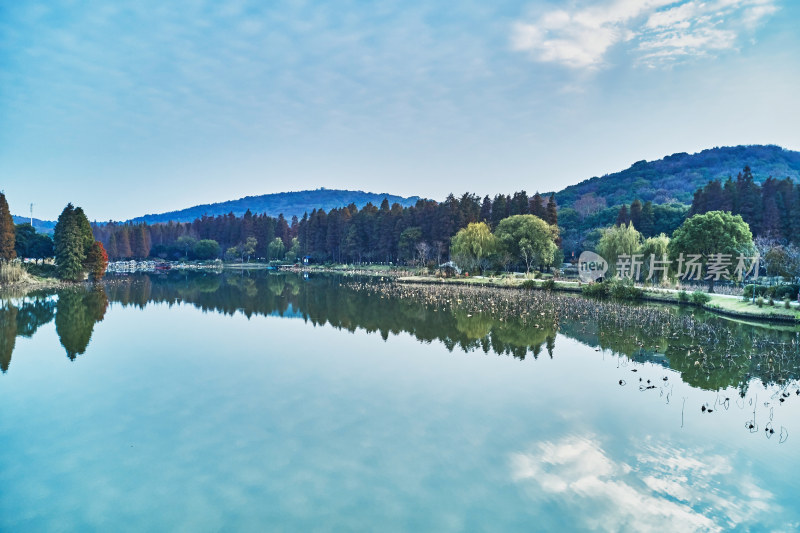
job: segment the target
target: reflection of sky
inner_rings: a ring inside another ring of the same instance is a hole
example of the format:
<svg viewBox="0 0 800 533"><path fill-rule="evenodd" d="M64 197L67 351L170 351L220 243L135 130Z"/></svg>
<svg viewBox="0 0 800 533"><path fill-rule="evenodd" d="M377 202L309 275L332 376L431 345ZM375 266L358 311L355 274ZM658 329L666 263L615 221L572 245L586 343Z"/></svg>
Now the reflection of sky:
<svg viewBox="0 0 800 533"><path fill-rule="evenodd" d="M634 529L641 531L719 531L752 526L762 523L761 519L781 513L781 508L773 503L774 495L747 475L736 476L729 457L706 452L701 449L688 450L645 442L637 449L624 450L627 457L618 459L603 449L597 436L591 435L536 443L529 451L511 454L512 478L538 497L554 495L573 508L587 511L576 516L582 529L617 531Z"/></svg>
<svg viewBox="0 0 800 533"><path fill-rule="evenodd" d="M29 339L19 337L9 373L0 377L0 440L5 448L0 460L0 530L221 530L310 530L453 531L474 530L529 531L534 523L545 529L655 527L660 523L694 528L749 527L758 519L769 529L799 521L791 483L800 466L791 438L784 445L742 427L753 411L749 404L703 415L698 405L715 402L715 394L685 387L674 372L650 365L617 367L617 360L559 335L554 356L520 361L510 357L448 351L439 343L424 344L403 333L384 342L378 334L352 333L274 317L223 316L182 305L148 305L146 311L114 305L96 326L87 352L70 363L50 322ZM639 392L638 378L659 379L668 373L671 402L657 390ZM799 420L796 399L774 408L776 425ZM623 388L616 384L622 375L631 383ZM688 399L681 430L682 398ZM770 399L759 389L759 405Z"/></svg>

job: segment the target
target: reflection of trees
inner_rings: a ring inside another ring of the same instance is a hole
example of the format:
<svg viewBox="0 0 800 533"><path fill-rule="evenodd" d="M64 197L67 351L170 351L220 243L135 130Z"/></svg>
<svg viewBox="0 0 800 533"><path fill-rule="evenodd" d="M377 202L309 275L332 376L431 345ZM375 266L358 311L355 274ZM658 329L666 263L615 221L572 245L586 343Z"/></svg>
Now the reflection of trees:
<svg viewBox="0 0 800 533"><path fill-rule="evenodd" d="M680 332L667 333L668 329L645 327L635 321L625 325L618 317L598 313L591 316L574 317L563 314L556 320L551 316L502 316L487 307L486 311L468 311L456 304L444 306L407 298L354 289L348 280L365 281L337 276L313 276L307 280L294 274L261 272L212 274L171 272L167 274L138 275L108 287L111 300L127 305L139 305L145 296L151 301L171 303L185 302L201 309L229 314L297 316L316 325L327 324L350 331L360 330L379 333L385 340L392 334L407 332L424 342L440 341L450 350L480 350L524 358L530 353L537 357L544 348L552 357L557 332L587 344L624 355L633 361L659 364L681 372L685 381L695 387L714 390L734 385L743 390L750 379L756 377L767 383L797 378L800 374L800 357L785 358L786 347L795 341L795 333L769 330L710 317L704 319L718 334L718 339L697 339ZM775 349L775 358L748 357ZM681 310L668 310L681 316Z"/></svg>
<svg viewBox="0 0 800 533"><path fill-rule="evenodd" d="M76 356L84 353L89 343L95 324L103 319L108 305L108 299L105 291L102 287L98 286L90 290L80 289L68 289L60 292L56 309L55 323L58 336L70 359L74 360Z"/></svg>
<svg viewBox="0 0 800 533"><path fill-rule="evenodd" d="M15 336L31 337L40 326L51 321L54 315L54 304L47 294L35 293L29 299L24 301L18 306L8 301L0 303L0 369L4 373L8 370L15 345Z"/></svg>
<svg viewBox="0 0 800 533"><path fill-rule="evenodd" d="M0 304L0 369L3 373L7 372L10 364L12 353L14 349L17 329L17 319L18 311L16 307L10 303L6 302Z"/></svg>

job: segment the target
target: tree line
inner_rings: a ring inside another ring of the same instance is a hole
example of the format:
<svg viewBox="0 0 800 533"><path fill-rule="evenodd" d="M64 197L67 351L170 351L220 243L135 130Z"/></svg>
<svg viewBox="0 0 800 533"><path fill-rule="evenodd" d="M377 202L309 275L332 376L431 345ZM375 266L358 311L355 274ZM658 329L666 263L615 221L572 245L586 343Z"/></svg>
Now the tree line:
<svg viewBox="0 0 800 533"><path fill-rule="evenodd" d="M553 195L546 199L537 193L530 197L524 190L510 195L497 194L493 199L466 193L458 198L450 194L445 201L419 200L414 206L404 207L397 203L390 205L386 199L378 206L369 203L359 210L354 204L329 210L313 210L302 217L288 220L282 215L276 217L248 212L239 217L232 214L213 217L201 217L190 223L145 224L111 223L93 225L94 238L103 243L112 260L152 257L166 259L208 259L218 257L251 257L268 260L293 260L304 255L317 262L373 262L390 263L444 261L449 257L450 240L456 232L471 223L482 222L494 230L503 219L516 215L534 215L554 226L558 224L558 211Z"/></svg>
<svg viewBox="0 0 800 533"><path fill-rule="evenodd" d="M755 236L773 239L783 244L790 244L800 245L800 186L796 185L788 178L780 180L770 177L761 184L755 183L750 167L745 167L735 179L729 178L723 182L719 180L712 180L695 192L690 210L690 215L705 213L711 211L726 211L740 215L749 226Z"/></svg>

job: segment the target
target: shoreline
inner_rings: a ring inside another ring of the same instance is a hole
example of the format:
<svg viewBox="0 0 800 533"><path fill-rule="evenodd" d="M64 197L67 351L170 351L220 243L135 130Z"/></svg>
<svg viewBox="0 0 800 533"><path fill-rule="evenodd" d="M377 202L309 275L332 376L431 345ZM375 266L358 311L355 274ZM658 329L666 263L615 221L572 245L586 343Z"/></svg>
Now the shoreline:
<svg viewBox="0 0 800 533"><path fill-rule="evenodd" d="M455 278L440 278L419 274L419 270L378 265L297 266L293 265L270 265L255 263L226 265L222 268L210 268L206 265L192 265L187 268L174 268L170 270L215 271L220 274L224 270L273 270L283 272L369 276L394 279L397 283L445 286L449 285L476 286L503 289L530 290L547 290L542 280L518 277L491 278L487 277ZM640 300L678 306L689 306L729 318L779 324L800 325L800 310L795 303L789 311L783 308L781 303L771 306L756 307L738 297L704 293L712 299L708 303L700 305L679 301L675 289L644 289ZM88 281L72 282L29 275L26 279L0 286L0 292L24 295L39 290L57 290L80 286L91 287L95 282ZM573 281L556 281L550 290L582 295L582 285ZM104 279L99 283L104 286L114 283L118 280ZM533 287L522 287L525 281L533 281Z"/></svg>
<svg viewBox="0 0 800 533"><path fill-rule="evenodd" d="M643 289L643 297L638 301L647 301L679 306L688 306L732 318L751 320L764 322L800 325L800 309L795 305L788 312L778 313L774 312L784 308L766 306L754 309L764 310L757 312L737 310L728 308L732 306L751 305L738 298L705 293L712 298L708 303L700 305L680 302L677 298L678 291ZM503 278L499 281L492 278L437 278L430 276L404 276L397 279L398 283L434 285L456 285L525 290L549 290L544 288L542 280L535 280L519 278ZM571 281L556 281L554 287L550 290L582 294L582 285ZM523 288L522 283L526 281L533 281L536 286L532 289Z"/></svg>

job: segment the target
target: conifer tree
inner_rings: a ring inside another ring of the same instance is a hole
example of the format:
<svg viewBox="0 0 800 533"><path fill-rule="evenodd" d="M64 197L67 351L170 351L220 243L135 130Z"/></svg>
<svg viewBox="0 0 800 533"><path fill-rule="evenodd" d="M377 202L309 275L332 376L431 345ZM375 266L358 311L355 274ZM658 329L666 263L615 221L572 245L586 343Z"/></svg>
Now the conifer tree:
<svg viewBox="0 0 800 533"><path fill-rule="evenodd" d="M617 226L627 226L630 220L628 213L628 208L624 203L619 209L617 218L616 223Z"/></svg>
<svg viewBox="0 0 800 533"><path fill-rule="evenodd" d="M85 264L95 281L99 281L105 274L108 264L108 256L101 242L95 241L92 245L86 259Z"/></svg>
<svg viewBox="0 0 800 533"><path fill-rule="evenodd" d="M54 231L54 242L56 266L57 272L60 278L70 280L80 280L83 275L83 263L85 256L83 241L79 225L75 215L77 211L70 202L64 209L58 218Z"/></svg>
<svg viewBox="0 0 800 533"><path fill-rule="evenodd" d="M639 230L645 238L653 236L654 223L655 221L653 205L651 201L647 201L642 208L642 210Z"/></svg>
<svg viewBox="0 0 800 533"><path fill-rule="evenodd" d="M635 199L631 204L630 209L630 220L633 224L636 229L641 232L641 221L643 206L639 199Z"/></svg>
<svg viewBox="0 0 800 533"><path fill-rule="evenodd" d="M0 261L10 261L16 257L15 244L15 227L5 195L0 191Z"/></svg>
<svg viewBox="0 0 800 533"><path fill-rule="evenodd" d="M554 226L558 226L558 220L557 205L555 199L554 194L551 194L548 201L546 209L546 217L545 219L547 223Z"/></svg>

